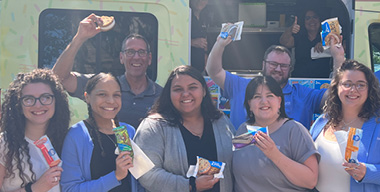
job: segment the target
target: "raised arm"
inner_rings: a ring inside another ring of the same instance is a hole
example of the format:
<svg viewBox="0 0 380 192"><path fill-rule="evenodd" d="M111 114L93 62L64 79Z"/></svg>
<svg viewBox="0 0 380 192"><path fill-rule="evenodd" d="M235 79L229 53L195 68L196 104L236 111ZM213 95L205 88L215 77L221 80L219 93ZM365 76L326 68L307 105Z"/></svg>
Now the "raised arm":
<svg viewBox="0 0 380 192"><path fill-rule="evenodd" d="M80 48L85 41L93 37L100 32L100 29L98 28L96 23L100 23L102 22L99 17L94 14L91 14L80 22L77 32L70 44L66 48L59 57L53 67L53 71L58 75L64 87L67 91L71 93L75 92L77 85L77 80L75 76L71 72L74 64L74 60L77 53Z"/></svg>
<svg viewBox="0 0 380 192"><path fill-rule="evenodd" d="M230 36L229 35L227 39L224 39L218 36L218 37L209 55L207 62L206 69L208 74L211 78L219 87L223 89L226 76L225 71L222 66L222 57L225 47L232 41Z"/></svg>
<svg viewBox="0 0 380 192"><path fill-rule="evenodd" d="M280 44L288 48L293 48L294 46L294 39L293 34L297 34L300 30L300 25L298 25L297 21L297 17L295 17L295 20L293 24L288 28L285 31L281 36L280 39Z"/></svg>

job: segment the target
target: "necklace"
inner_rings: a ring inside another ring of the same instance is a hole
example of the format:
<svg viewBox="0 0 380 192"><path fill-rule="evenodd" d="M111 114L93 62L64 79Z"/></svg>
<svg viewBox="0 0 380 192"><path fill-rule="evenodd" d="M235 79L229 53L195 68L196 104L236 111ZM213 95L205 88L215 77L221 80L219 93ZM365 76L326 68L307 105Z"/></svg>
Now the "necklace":
<svg viewBox="0 0 380 192"><path fill-rule="evenodd" d="M357 117L351 121L347 123L343 120L345 119L342 119L342 121L344 125L345 126L342 126L341 130L346 130L346 128L348 128L350 124L351 124L357 120L359 118Z"/></svg>
<svg viewBox="0 0 380 192"><path fill-rule="evenodd" d="M107 134L104 134L110 139L108 140L112 140L110 141L115 145L113 146L117 147L117 145L113 139Z"/></svg>

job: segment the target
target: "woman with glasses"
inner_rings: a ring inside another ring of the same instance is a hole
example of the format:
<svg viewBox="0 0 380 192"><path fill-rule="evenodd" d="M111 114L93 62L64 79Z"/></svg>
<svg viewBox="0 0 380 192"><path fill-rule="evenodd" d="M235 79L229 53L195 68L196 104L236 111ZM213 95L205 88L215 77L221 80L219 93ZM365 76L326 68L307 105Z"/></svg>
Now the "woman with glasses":
<svg viewBox="0 0 380 192"><path fill-rule="evenodd" d="M285 103L281 87L271 76L259 76L251 80L247 86L245 94L244 106L247 112L247 121L240 126L235 135L240 135L249 131L248 126L268 127L268 134L259 131L253 138L256 142L255 145L247 146L239 150L234 151L233 158L233 172L235 180L234 186L235 192L272 191L306 191L315 187L318 176L318 163L319 155L306 128L300 123L288 118L285 112Z"/></svg>
<svg viewBox="0 0 380 192"><path fill-rule="evenodd" d="M67 96L57 77L49 70L41 69L37 69L27 73L19 73L6 91L4 101L2 105L1 129L0 142L0 191L24 191L28 192L35 191L39 191L60 192L59 182L61 177L62 168L59 166L49 167L40 149L33 143L44 135L48 136L56 152L61 155L62 146L64 138L68 130L70 119L70 114Z"/></svg>
<svg viewBox="0 0 380 192"><path fill-rule="evenodd" d="M125 191L123 192L137 191L135 179L129 172L129 168L133 167L131 154L126 151L115 154L117 147L117 142L116 137L113 131L114 125L112 121L118 126L120 125L125 126L131 139L134 137L135 130L131 125L117 121L116 116L122 107L121 88L119 81L110 74L100 73L90 78L86 85L84 95L88 108L89 117L85 120L79 122L72 126L65 140L62 153L63 167L62 179L61 183L63 191L81 192L104 191Z"/></svg>
<svg viewBox="0 0 380 192"><path fill-rule="evenodd" d="M316 146L321 155L321 159L319 165L319 176L318 183L316 187L320 192L329 191L351 191L355 192L368 191L380 191L380 147L379 143L380 135L380 115L379 111L380 107L380 92L379 83L371 70L364 65L354 60L348 60L343 63L331 83L329 90L329 95L324 107L324 114L319 117L313 125L310 131ZM358 154L358 163L347 163L342 155L336 138L334 132L342 130L347 131L351 127L363 130L363 135L361 139Z"/></svg>
<svg viewBox="0 0 380 192"><path fill-rule="evenodd" d="M328 78L332 70L332 66L330 66L330 58L311 59L311 49L314 48L314 52L320 53L324 51L322 45L320 33L321 31L321 20L319 15L316 10L308 9L303 15L303 20L298 20L297 16L296 16L293 24L281 35L280 40L280 44L281 44L288 48L295 48L295 66L291 76L296 77L319 78Z"/></svg>

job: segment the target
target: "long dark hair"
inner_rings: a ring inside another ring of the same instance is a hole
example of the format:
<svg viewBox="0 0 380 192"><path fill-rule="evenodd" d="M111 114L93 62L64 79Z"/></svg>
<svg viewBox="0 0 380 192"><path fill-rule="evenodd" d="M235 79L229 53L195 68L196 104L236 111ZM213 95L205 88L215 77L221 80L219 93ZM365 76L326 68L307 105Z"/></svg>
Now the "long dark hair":
<svg viewBox="0 0 380 192"><path fill-rule="evenodd" d="M257 89L260 85L267 86L270 91L275 95L278 97L281 97L281 101L279 113L279 118L288 118L285 111L284 98L282 90L279 84L270 76L259 76L252 79L247 86L245 94L244 106L246 110L247 114L247 124L251 124L255 123L255 115L250 110L249 102L253 97L257 90Z"/></svg>
<svg viewBox="0 0 380 192"><path fill-rule="evenodd" d="M95 120L91 106L88 102L87 104L88 112L89 117L87 122L91 125L88 128L90 134L93 140L95 140L99 143L101 150L101 154L104 158L105 157L105 153L103 145L101 140L101 136L99 130L99 128ZM117 78L115 78L112 74L108 73L104 73L102 72L100 73L95 75L90 78L85 87L85 91L87 94L91 94L97 84L102 80L108 78L114 79L118 84L120 89L121 89L121 87L120 83ZM119 122L117 116L115 116L114 121L117 127L118 125L119 127Z"/></svg>
<svg viewBox="0 0 380 192"><path fill-rule="evenodd" d="M330 85L329 90L329 95L326 102L323 107L324 113L326 113L330 119L329 124L332 125L338 125L343 118L342 113L342 103L338 95L338 87L341 80L344 72L350 70L360 71L364 73L366 80L368 84L368 96L361 110L358 115L359 117L367 119L374 115L379 116L378 111L380 108L380 91L379 84L378 80L372 71L367 67L365 65L354 60L346 60L342 65L337 71L335 76Z"/></svg>
<svg viewBox="0 0 380 192"><path fill-rule="evenodd" d="M25 73L19 73L6 91L4 101L2 105L1 131L3 135L7 150L8 150L5 156L6 177L15 177L12 161L15 161L16 166L19 171L19 176L22 181L21 187L25 187L25 184L29 181L36 181L36 176L32 169L32 165L30 158L28 143L25 139L25 131L26 119L22 112L21 95L23 88L27 85L33 83L43 83L49 86L53 93L55 101L55 111L53 116L49 121L47 129L45 134L49 137L56 151L60 156L65 135L68 131L70 119L70 114L67 95L59 81L58 77L50 70L44 69L36 69L31 72ZM31 178L24 173L23 159L26 157L29 168L32 174Z"/></svg>
<svg viewBox="0 0 380 192"><path fill-rule="evenodd" d="M201 112L203 117L212 120L218 119L223 115L221 111L219 111L213 103L206 83L204 78L200 72L194 68L186 65L182 65L175 68L170 74L166 83L160 96L156 101L149 113L150 114L158 113L162 115L165 119L174 124L183 123L183 119L181 115L177 109L176 109L171 101L171 88L172 82L175 77L179 75L187 75L193 78L201 83L203 89L205 90L206 94L203 99L201 105Z"/></svg>

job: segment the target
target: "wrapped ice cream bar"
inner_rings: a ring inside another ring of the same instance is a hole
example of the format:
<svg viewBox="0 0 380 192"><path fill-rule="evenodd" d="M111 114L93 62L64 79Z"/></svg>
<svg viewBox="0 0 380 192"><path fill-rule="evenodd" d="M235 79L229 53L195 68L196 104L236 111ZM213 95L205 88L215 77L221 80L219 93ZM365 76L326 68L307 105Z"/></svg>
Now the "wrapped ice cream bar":
<svg viewBox="0 0 380 192"><path fill-rule="evenodd" d="M120 127L113 128L113 133L114 131L117 140L119 151L128 151L130 152L130 156L133 157L133 151L131 143L128 132L125 126L118 126Z"/></svg>
<svg viewBox="0 0 380 192"><path fill-rule="evenodd" d="M253 138L255 134L259 131L261 131L267 134L268 134L268 132L267 127L263 127L253 126L247 125L247 130L249 131L245 133L238 136L236 136L232 139L233 147L234 150L237 150L247 146L252 145L256 143L255 139Z"/></svg>
<svg viewBox="0 0 380 192"><path fill-rule="evenodd" d="M38 140L33 143L41 150L41 151L45 159L50 167L53 167L59 165L61 162L61 160L53 147L49 139L46 135L44 135Z"/></svg>
<svg viewBox="0 0 380 192"><path fill-rule="evenodd" d="M321 25L322 29L321 34L322 46L323 44L324 48L328 48L330 45L330 40L331 36L333 36L334 44L338 44L342 42L340 42L341 27L339 23L338 18L335 17L335 18L328 19L322 22Z"/></svg>
<svg viewBox="0 0 380 192"><path fill-rule="evenodd" d="M243 27L244 21L240 21L233 24L231 23L223 23L222 26L220 34L221 37L225 39L229 36L231 36L231 39L234 41L240 40L241 39L241 35Z"/></svg>
<svg viewBox="0 0 380 192"><path fill-rule="evenodd" d="M195 168L196 174L197 176L202 175L214 175L215 178L224 178L223 171L224 171L225 163L216 161L211 161L201 157L197 156L197 163Z"/></svg>
<svg viewBox="0 0 380 192"><path fill-rule="evenodd" d="M361 138L362 138L362 129L358 129L356 128L350 127L348 132L344 131L336 131L335 134L337 140L341 150L342 154L345 160L346 161L350 163L358 163L357 157Z"/></svg>

